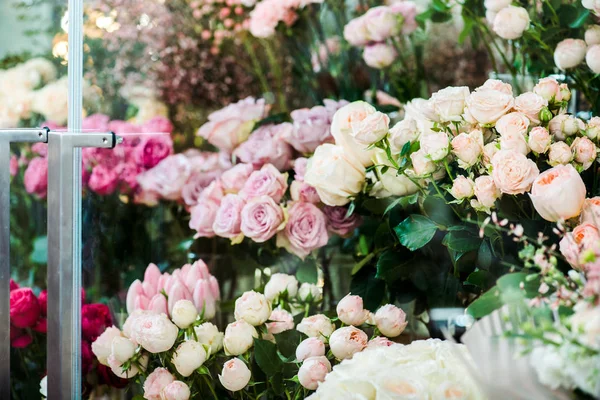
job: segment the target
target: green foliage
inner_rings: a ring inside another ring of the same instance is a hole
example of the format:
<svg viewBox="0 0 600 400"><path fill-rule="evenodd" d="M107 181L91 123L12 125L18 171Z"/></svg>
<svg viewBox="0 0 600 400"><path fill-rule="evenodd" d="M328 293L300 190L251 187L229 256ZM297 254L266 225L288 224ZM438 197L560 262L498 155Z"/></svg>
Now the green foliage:
<svg viewBox="0 0 600 400"><path fill-rule="evenodd" d="M276 374L281 370L283 363L277 352L277 345L268 340L254 338L254 355L256 362L261 369L268 377Z"/></svg>
<svg viewBox="0 0 600 400"><path fill-rule="evenodd" d="M318 273L317 268L316 261L314 257L308 257L300 263L296 272L296 277L300 283L305 283L303 282L310 283L317 283Z"/></svg>
<svg viewBox="0 0 600 400"><path fill-rule="evenodd" d="M427 217L420 215L414 214L410 216L397 226L394 229L400 243L412 251L414 251L421 248L430 242L437 231L437 225Z"/></svg>

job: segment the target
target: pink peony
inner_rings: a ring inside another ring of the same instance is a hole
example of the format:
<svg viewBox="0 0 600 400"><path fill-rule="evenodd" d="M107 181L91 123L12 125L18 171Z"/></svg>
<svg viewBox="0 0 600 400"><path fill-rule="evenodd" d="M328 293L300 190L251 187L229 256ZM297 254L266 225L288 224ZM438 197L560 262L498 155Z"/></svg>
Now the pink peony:
<svg viewBox="0 0 600 400"><path fill-rule="evenodd" d="M45 198L47 194L47 184L48 162L46 158L36 157L30 161L24 175L24 182L25 188L28 193L33 194L41 198Z"/></svg>
<svg viewBox="0 0 600 400"><path fill-rule="evenodd" d="M252 172L239 194L245 199L266 195L272 197L275 202L279 202L287 190L287 174L282 174L272 164L265 164L260 170Z"/></svg>
<svg viewBox="0 0 600 400"><path fill-rule="evenodd" d="M134 163L120 163L116 169L122 184L120 190L127 192L131 190L135 190L138 186L137 177L142 171L138 165Z"/></svg>
<svg viewBox="0 0 600 400"><path fill-rule="evenodd" d="M137 164L146 169L154 167L162 160L173 153L173 142L170 135L163 134L161 135L148 135L134 148L134 158Z"/></svg>
<svg viewBox="0 0 600 400"><path fill-rule="evenodd" d="M549 221L566 220L578 216L581 212L584 205L586 193L586 187L581 177L574 167L570 165L559 165L548 170L539 175L533 183L530 196L534 207L541 217Z"/></svg>
<svg viewBox="0 0 600 400"><path fill-rule="evenodd" d="M17 175L19 166L18 163L17 157L14 155L12 155L10 159L9 170L10 168L10 176L14 177L15 176Z"/></svg>
<svg viewBox="0 0 600 400"><path fill-rule="evenodd" d="M285 249L303 259L312 251L326 245L328 241L328 236L326 226L326 216L315 205L308 203L303 203L299 202L293 204L289 209L289 219L284 230L278 233L277 240L277 246L287 248Z"/></svg>
<svg viewBox="0 0 600 400"><path fill-rule="evenodd" d="M147 378L145 379L143 387L144 391L144 398L150 400L161 400L161 393L164 388L171 383L175 381L175 377L165 368L156 368L153 372L149 374Z"/></svg>
<svg viewBox="0 0 600 400"><path fill-rule="evenodd" d="M359 214L355 213L349 216L347 216L348 209L346 207L334 206L325 206L323 210L327 218L327 227L330 232L338 235L344 237L350 236L357 227L359 227L362 222L362 218Z"/></svg>
<svg viewBox="0 0 600 400"><path fill-rule="evenodd" d="M118 174L116 169L114 168L107 167L103 165L97 165L92 171L92 173L88 181L88 185L91 190L100 195L108 195L112 194L115 190L118 184Z"/></svg>
<svg viewBox="0 0 600 400"><path fill-rule="evenodd" d="M308 158L301 157L294 160L293 164L294 174L294 179L298 181L304 181L304 175L306 171L308 163Z"/></svg>
<svg viewBox="0 0 600 400"><path fill-rule="evenodd" d="M283 228L285 223L283 210L270 196L261 196L250 199L243 208L241 214L241 230L244 235L256 242L261 243L267 241Z"/></svg>
<svg viewBox="0 0 600 400"><path fill-rule="evenodd" d="M265 164L269 163L274 165L278 170L285 170L289 167L289 163L292 156L292 148L283 138L289 134L293 127L289 122L277 125L268 125L262 126L255 131L253 133L247 141L239 146L234 153L242 162L252 164L255 168L259 168Z"/></svg>
<svg viewBox="0 0 600 400"><path fill-rule="evenodd" d="M244 199L240 195L228 194L223 199L217 211L213 225L213 230L216 235L227 238L239 240L242 238L241 227L241 213L245 203Z"/></svg>

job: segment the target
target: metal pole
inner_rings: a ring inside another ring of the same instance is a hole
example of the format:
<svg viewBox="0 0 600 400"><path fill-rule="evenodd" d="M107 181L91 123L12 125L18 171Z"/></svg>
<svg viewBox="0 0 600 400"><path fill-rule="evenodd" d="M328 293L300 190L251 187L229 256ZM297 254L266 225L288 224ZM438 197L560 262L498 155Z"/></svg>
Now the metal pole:
<svg viewBox="0 0 600 400"><path fill-rule="evenodd" d="M10 142L47 142L47 129L15 129L13 130L0 130L0 326L6 327L0 331L0 399L10 399L10 393L10 279L11 275L10 268Z"/></svg>

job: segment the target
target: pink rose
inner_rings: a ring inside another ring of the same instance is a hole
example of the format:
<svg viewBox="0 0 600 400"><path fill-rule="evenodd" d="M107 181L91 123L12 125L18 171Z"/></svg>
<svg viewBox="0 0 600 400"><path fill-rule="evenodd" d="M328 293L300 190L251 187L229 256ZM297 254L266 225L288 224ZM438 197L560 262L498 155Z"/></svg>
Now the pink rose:
<svg viewBox="0 0 600 400"><path fill-rule="evenodd" d="M388 337L397 337L403 332L407 325L406 316L405 312L392 304L386 304L377 310L374 317L377 327L382 334Z"/></svg>
<svg viewBox="0 0 600 400"><path fill-rule="evenodd" d="M370 41L377 42L382 42L395 35L399 32L400 25L396 14L390 7L384 6L378 6L369 9L363 17L366 30ZM399 9L396 13L400 13Z"/></svg>
<svg viewBox="0 0 600 400"><path fill-rule="evenodd" d="M570 218L578 216L581 212L585 200L586 192L586 187L581 177L572 165L559 165L548 170L539 175L533 183L530 196L533 204L537 212L545 219L553 222L561 219L566 220Z"/></svg>
<svg viewBox="0 0 600 400"><path fill-rule="evenodd" d="M367 348L382 347L389 347L395 344L394 342L385 337L379 336L377 336L369 341L367 347Z"/></svg>
<svg viewBox="0 0 600 400"><path fill-rule="evenodd" d="M298 181L304 181L304 175L305 175L308 163L308 158L300 157L293 161L294 177L294 179Z"/></svg>
<svg viewBox="0 0 600 400"><path fill-rule="evenodd" d="M24 174L24 183L26 191L31 194L34 194L40 198L45 198L47 194L47 184L48 162L47 158L35 157L30 162Z"/></svg>
<svg viewBox="0 0 600 400"><path fill-rule="evenodd" d="M287 248L285 249L303 259L314 250L326 245L328 241L328 236L326 226L326 216L315 205L308 203L301 203L299 202L292 205L289 209L289 219L284 230L278 233L277 240L277 246Z"/></svg>
<svg viewBox="0 0 600 400"><path fill-rule="evenodd" d="M514 102L512 95L496 90L484 90L482 91L476 91L470 94L466 101L468 112L473 119L483 125L493 125L495 122L512 109Z"/></svg>
<svg viewBox="0 0 600 400"><path fill-rule="evenodd" d="M163 116L155 116L142 124L141 131L145 133L172 133L173 129L173 126L169 119Z"/></svg>
<svg viewBox="0 0 600 400"><path fill-rule="evenodd" d="M471 178L466 177L462 175L458 175L455 179L449 192L455 199L459 200L472 197L474 194L474 188L475 184Z"/></svg>
<svg viewBox="0 0 600 400"><path fill-rule="evenodd" d="M225 194L223 191L222 185L219 179L212 182L203 190L198 199L198 202L203 201L212 201L220 205L220 203Z"/></svg>
<svg viewBox="0 0 600 400"><path fill-rule="evenodd" d="M315 188L302 181L295 180L291 183L290 188L290 194L293 201L310 202L308 203L318 204L321 200Z"/></svg>
<svg viewBox="0 0 600 400"><path fill-rule="evenodd" d="M357 213L347 216L348 209L346 207L336 206L325 206L323 210L327 219L327 227L329 231L342 237L350 236L356 228L360 226L362 222L362 217Z"/></svg>
<svg viewBox="0 0 600 400"><path fill-rule="evenodd" d="M190 177L183 187L182 189L181 196L184 202L188 206L193 206L197 204L205 187L206 187L216 179L220 171L209 172L195 171Z"/></svg>
<svg viewBox="0 0 600 400"><path fill-rule="evenodd" d="M530 122L526 115L522 113L518 112L511 112L501 117L496 123L495 127L500 135L516 134L520 134L521 136L525 136L529 127Z"/></svg>
<svg viewBox="0 0 600 400"><path fill-rule="evenodd" d="M540 114L541 110L548 106L548 101L543 97L539 95L532 92L527 92L520 95L515 98L515 110L524 114L530 120L533 125L539 125L541 121L540 120Z"/></svg>
<svg viewBox="0 0 600 400"><path fill-rule="evenodd" d="M119 135L124 134L130 134L137 133L139 134L141 130L138 126L128 122L124 121L117 120L113 120L108 123L108 130L113 132Z"/></svg>
<svg viewBox="0 0 600 400"><path fill-rule="evenodd" d="M92 169L92 173L88 181L88 185L91 190L100 195L108 195L112 194L115 190L118 184L118 174L115 168L110 168L103 165L98 165Z"/></svg>
<svg viewBox="0 0 600 400"><path fill-rule="evenodd" d="M188 158L181 154L177 154L169 156L160 162L153 168L144 172L138 176L138 182L142 190L154 193L165 199L172 200L179 200L181 197L181 192L191 173L191 166Z"/></svg>
<svg viewBox="0 0 600 400"><path fill-rule="evenodd" d="M310 109L300 109L292 111L290 115L292 117L293 129L287 131L283 138L288 143L298 151L305 154L314 152L317 147L324 143L333 143L333 138L330 130L332 115L331 110L323 106L316 106Z"/></svg>
<svg viewBox="0 0 600 400"><path fill-rule="evenodd" d="M244 186L244 185L254 170L253 166L250 164L246 164L242 163L234 166L230 169L226 171L222 174L220 179L223 189L227 193L232 193L237 194Z"/></svg>
<svg viewBox="0 0 600 400"><path fill-rule="evenodd" d="M170 136L165 134L160 135L148 134L134 149L134 158L137 164L147 169L155 166L162 160L173 153L173 142Z"/></svg>
<svg viewBox="0 0 600 400"><path fill-rule="evenodd" d="M476 178L475 180L474 193L477 198L477 200L481 206L488 209L494 206L495 201L500 197L501 193L497 187L492 176L487 175L483 175Z"/></svg>
<svg viewBox="0 0 600 400"><path fill-rule="evenodd" d="M264 0L257 3L254 9L250 14L249 27L250 32L253 36L261 38L266 38L274 35L276 27L281 22L283 22L290 27L296 19L297 15L288 2L284 2L277 0Z"/></svg>
<svg viewBox="0 0 600 400"><path fill-rule="evenodd" d="M575 161L582 164L584 170L588 169L596 158L598 150L595 144L591 140L586 137L577 137L571 145L572 152L573 152Z"/></svg>
<svg viewBox="0 0 600 400"><path fill-rule="evenodd" d="M512 86L509 84L497 79L488 79L484 84L476 89L476 91L494 90L499 91L512 96L513 94Z"/></svg>
<svg viewBox="0 0 600 400"><path fill-rule="evenodd" d="M171 383L175 381L175 377L165 368L156 368L153 372L149 374L147 378L145 379L143 387L144 391L144 398L150 400L161 400L160 394L165 387Z"/></svg>
<svg viewBox="0 0 600 400"><path fill-rule="evenodd" d="M581 266L580 256L585 250L592 249L596 249L600 240L600 234L595 225L588 223L583 223L575 228L572 232L566 233L559 243L559 249L561 253L570 264L575 267Z"/></svg>
<svg viewBox="0 0 600 400"><path fill-rule="evenodd" d="M530 131L528 140L528 144L531 150L539 154L546 153L550 147L551 139L550 134L546 128L540 127L535 127Z"/></svg>
<svg viewBox="0 0 600 400"><path fill-rule="evenodd" d="M215 234L213 227L217 212L219 208L219 204L209 200L203 200L205 201L200 201L194 206L190 210L191 217L190 218L189 227L197 232L196 237L213 237Z"/></svg>
<svg viewBox="0 0 600 400"><path fill-rule="evenodd" d="M492 174L495 184L502 193L511 194L521 194L529 191L534 180L539 174L539 170L536 164L524 155L515 151L502 150L495 154L492 160L492 165L493 169Z"/></svg>
<svg viewBox="0 0 600 400"><path fill-rule="evenodd" d="M32 327L36 324L41 312L37 297L36 297L31 288L21 288L10 291L10 321L12 325L18 328L27 328Z"/></svg>
<svg viewBox="0 0 600 400"><path fill-rule="evenodd" d="M310 357L325 356L325 346L323 341L316 337L309 337L301 342L298 346L296 350L296 359L299 361L303 361Z"/></svg>
<svg viewBox="0 0 600 400"><path fill-rule="evenodd" d="M387 67L391 65L395 60L397 56L397 52L392 46L385 43L378 43L366 46L363 53L363 58L365 62L369 67L377 69L382 69Z"/></svg>
<svg viewBox="0 0 600 400"><path fill-rule="evenodd" d="M483 133L479 130L474 130L469 133L463 132L453 138L451 142L452 150L459 160L459 165L463 168L467 168L474 165L478 160L483 151Z"/></svg>
<svg viewBox="0 0 600 400"><path fill-rule="evenodd" d="M241 228L241 213L245 203L244 199L240 195L228 194L223 199L217 211L213 225L213 230L216 235L232 239L236 239L242 237Z"/></svg>
<svg viewBox="0 0 600 400"><path fill-rule="evenodd" d="M600 225L600 196L591 198L585 199L584 204L582 209L581 220L582 223L591 223L595 225Z"/></svg>
<svg viewBox="0 0 600 400"><path fill-rule="evenodd" d="M279 231L284 228L284 214L282 208L269 196L263 195L263 196L251 198L244 206L241 212L241 232L247 237L258 243L265 242L275 235Z"/></svg>
<svg viewBox="0 0 600 400"><path fill-rule="evenodd" d="M548 77L540 79L533 89L533 92L548 101L562 101L561 90L560 86L558 82L555 78Z"/></svg>
<svg viewBox="0 0 600 400"><path fill-rule="evenodd" d="M289 134L293 127L289 122L276 125L266 125L262 126L252 133L249 139L238 147L234 153L242 162L252 164L255 168L259 168L265 164L269 163L274 165L278 170L285 170L289 167L289 163L292 156L292 148L283 138Z"/></svg>
<svg viewBox="0 0 600 400"><path fill-rule="evenodd" d="M567 143L562 141L557 142L551 144L548 156L548 162L551 166L564 165L569 164L573 158L573 154L571 149Z"/></svg>
<svg viewBox="0 0 600 400"><path fill-rule="evenodd" d="M246 199L265 195L273 198L275 202L279 202L287 190L287 174L281 174L277 168L270 164L265 164L260 170L252 172L240 192L240 196Z"/></svg>
<svg viewBox="0 0 600 400"><path fill-rule="evenodd" d="M412 163L412 167L415 174L419 177L424 177L429 175L436 171L437 167L436 165L426 153L424 149L421 149L417 151L410 154L410 159Z"/></svg>
<svg viewBox="0 0 600 400"><path fill-rule="evenodd" d="M331 370L331 365L328 359L324 356L317 356L315 357L310 357L305 360L298 371L298 382L305 388L311 390L316 390L320 382L324 381L326 376Z"/></svg>
<svg viewBox="0 0 600 400"><path fill-rule="evenodd" d="M142 172L140 168L137 164L133 163L122 163L117 166L116 170L122 184L121 189L122 191L127 192L131 190L135 190L138 186L137 177Z"/></svg>

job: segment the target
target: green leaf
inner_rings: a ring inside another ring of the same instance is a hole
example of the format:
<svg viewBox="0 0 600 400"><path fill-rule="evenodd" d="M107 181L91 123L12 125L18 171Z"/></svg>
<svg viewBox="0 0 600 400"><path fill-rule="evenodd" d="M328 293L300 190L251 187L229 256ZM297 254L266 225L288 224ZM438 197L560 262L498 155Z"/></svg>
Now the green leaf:
<svg viewBox="0 0 600 400"><path fill-rule="evenodd" d="M490 246L487 240L483 240L479 248L477 263L479 267L486 270L490 268L493 260L493 257Z"/></svg>
<svg viewBox="0 0 600 400"><path fill-rule="evenodd" d="M282 362L277 353L277 345L267 340L255 338L254 341L254 346L255 360L262 371L268 376L272 376L281 371L283 362Z"/></svg>
<svg viewBox="0 0 600 400"><path fill-rule="evenodd" d="M291 329L278 334L274 335L276 342L277 347L279 351L283 356L287 358L294 357L297 346L304 340L305 336L300 332L294 329Z"/></svg>
<svg viewBox="0 0 600 400"><path fill-rule="evenodd" d="M504 293L511 291L518 291L523 293L528 298L535 297L538 293L540 282L539 277L535 279L528 279L529 274L522 272L515 273L511 273L503 276L498 279L496 285Z"/></svg>
<svg viewBox="0 0 600 400"><path fill-rule="evenodd" d="M441 0L434 0L431 2L431 6L435 11L442 12L447 12L451 7L443 1Z"/></svg>
<svg viewBox="0 0 600 400"><path fill-rule="evenodd" d="M459 35L458 40L458 44L463 44L466 39L471 33L473 31L474 23L473 19L463 17L464 22L464 26L463 29Z"/></svg>
<svg viewBox="0 0 600 400"><path fill-rule="evenodd" d="M575 29L582 27L590 14L590 10L586 9L583 9L575 20L569 24L569 27Z"/></svg>
<svg viewBox="0 0 600 400"><path fill-rule="evenodd" d="M467 277L466 282L479 288L483 290L486 290L493 286L494 282L494 278L492 274L485 270L476 270Z"/></svg>
<svg viewBox="0 0 600 400"><path fill-rule="evenodd" d="M454 230L447 233L442 243L450 249L459 252L468 252L473 251L479 249L482 241L479 237L472 234L467 231L458 230Z"/></svg>
<svg viewBox="0 0 600 400"><path fill-rule="evenodd" d="M401 244L408 248L409 250L414 251L424 246L431 241L437 230L437 226L428 218L424 216L413 214L407 218L394 228L395 231Z"/></svg>
<svg viewBox="0 0 600 400"><path fill-rule="evenodd" d="M502 307L503 303L500 294L502 293L496 285L489 290L468 306L466 311L475 318L481 318L485 316Z"/></svg>
<svg viewBox="0 0 600 400"><path fill-rule="evenodd" d="M448 227L448 226L452 226L458 222L453 211L451 207L445 200L438 197L428 196L423 202L423 208L427 216L433 221L437 224Z"/></svg>
<svg viewBox="0 0 600 400"><path fill-rule="evenodd" d="M377 272L375 278L382 279L388 284L392 284L399 279L409 277L412 270L411 265L412 259L407 262L400 254L392 250L388 250L383 252L377 261Z"/></svg>
<svg viewBox="0 0 600 400"><path fill-rule="evenodd" d="M435 11L431 16L431 21L435 23L443 23L451 20L453 15L449 12L439 12Z"/></svg>
<svg viewBox="0 0 600 400"><path fill-rule="evenodd" d="M410 142L405 143L401 150L400 156L404 156L409 153L409 152L411 148L411 142L409 141Z"/></svg>
<svg viewBox="0 0 600 400"><path fill-rule="evenodd" d="M47 236L40 236L34 239L32 254L31 252L30 256L30 261L34 263L41 264L47 264L47 257L48 253L47 246Z"/></svg>
<svg viewBox="0 0 600 400"><path fill-rule="evenodd" d="M364 302L364 307L369 310L375 312L380 306L386 293L384 281L376 278L370 271L361 271L361 273L354 276L351 283L350 290L353 295L358 295L362 297Z"/></svg>
<svg viewBox="0 0 600 400"><path fill-rule="evenodd" d="M300 263L296 272L296 277L300 283L317 283L318 275L316 261L313 257L309 257Z"/></svg>

